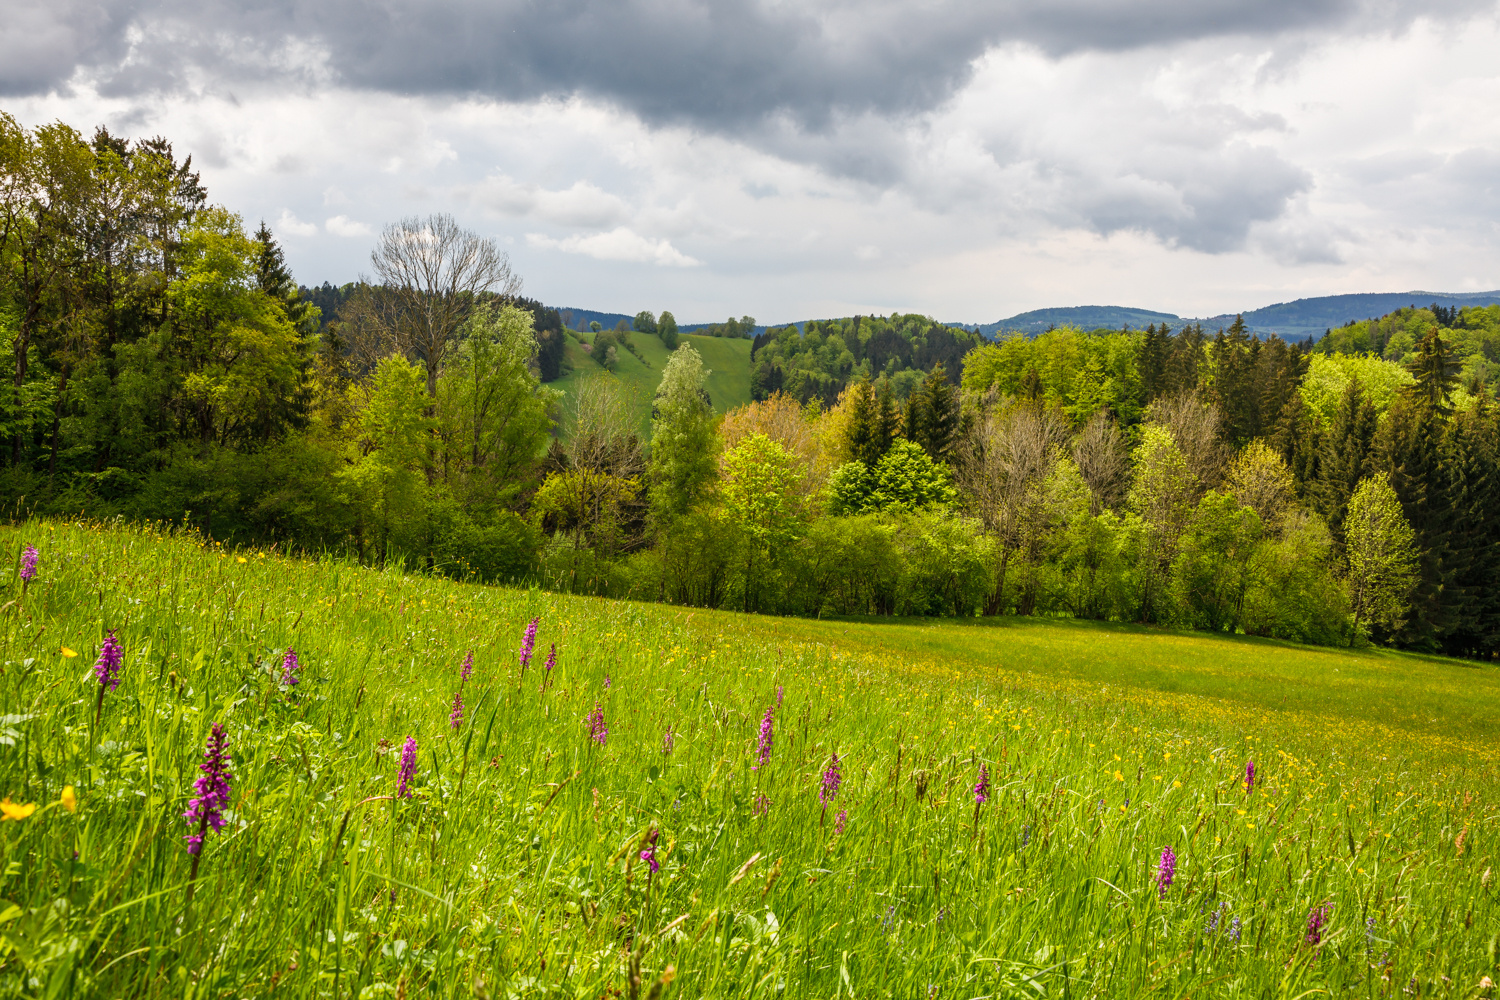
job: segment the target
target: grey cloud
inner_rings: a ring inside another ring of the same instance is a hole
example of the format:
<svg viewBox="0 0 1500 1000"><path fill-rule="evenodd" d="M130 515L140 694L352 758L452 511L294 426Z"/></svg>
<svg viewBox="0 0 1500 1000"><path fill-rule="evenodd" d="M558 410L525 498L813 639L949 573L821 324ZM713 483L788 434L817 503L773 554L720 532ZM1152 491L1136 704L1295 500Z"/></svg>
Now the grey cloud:
<svg viewBox="0 0 1500 1000"><path fill-rule="evenodd" d="M1088 49L1121 50L1185 40L1237 35L1274 35L1360 24L1400 27L1416 16L1461 13L1491 4L1479 0L1211 0L1191 4L1173 0L1022 0L1000 4L963 0L785 3L756 0L424 0L376 5L345 0L271 0L253 5L175 0L146 7L102 0L92 5L2 0L0 93L34 93L64 86L77 70L96 77L113 94L171 90L205 74L221 82L336 79L349 86L407 94L479 94L512 101L579 94L616 103L653 124L682 123L729 133L782 114L806 130L821 131L840 116L909 114L937 107L969 78L971 60L997 44L1026 42L1057 56Z"/></svg>

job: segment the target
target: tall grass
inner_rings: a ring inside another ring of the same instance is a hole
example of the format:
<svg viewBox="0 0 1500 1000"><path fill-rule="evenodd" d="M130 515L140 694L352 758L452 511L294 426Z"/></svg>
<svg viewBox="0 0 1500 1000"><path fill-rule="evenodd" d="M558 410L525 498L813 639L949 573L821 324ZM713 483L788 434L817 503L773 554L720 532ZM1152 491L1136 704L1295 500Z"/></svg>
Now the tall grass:
<svg viewBox="0 0 1500 1000"><path fill-rule="evenodd" d="M870 625L786 622L492 588L221 548L146 528L35 522L0 531L12 567L0 619L0 791L16 818L0 822L0 988L6 995L144 997L362 996L777 997L1479 996L1497 961L1493 892L1495 760L1493 737L1407 731L1356 717L1329 727L1258 704L1034 674L926 651L919 637ZM234 779L224 829L207 837L190 902L185 813L211 724L227 726ZM99 700L91 666L107 629L116 629L126 651L122 685ZM418 746L411 798L396 796L401 746L411 736ZM27 542L41 549L38 577L23 591L14 569ZM459 728L449 723L466 651L476 656ZM516 649L529 619L540 618L536 655L522 675ZM834 752L842 761L842 784L826 807L818 793ZM757 735L768 708L775 727L769 763L757 769ZM1154 868L1168 845L1179 858L1172 885L1160 889ZM278 683L288 646L304 665L298 686ZM973 790L983 763L991 774L990 800L977 806ZM601 745L584 720L598 708L609 731ZM1022 632L979 630L991 643L1022 642ZM1309 917L1324 906L1329 920L1311 941ZM657 872L642 858L655 830Z"/></svg>

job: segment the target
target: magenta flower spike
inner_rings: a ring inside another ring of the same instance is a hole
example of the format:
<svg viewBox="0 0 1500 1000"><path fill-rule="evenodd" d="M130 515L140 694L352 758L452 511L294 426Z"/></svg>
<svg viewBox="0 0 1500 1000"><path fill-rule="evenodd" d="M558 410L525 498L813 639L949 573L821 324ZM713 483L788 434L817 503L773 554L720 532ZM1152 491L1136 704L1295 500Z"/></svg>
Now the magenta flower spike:
<svg viewBox="0 0 1500 1000"><path fill-rule="evenodd" d="M752 766L752 770L757 770L766 765L769 761L773 744L774 731L773 714L773 709L768 708L761 723L758 740L757 755L757 762Z"/></svg>
<svg viewBox="0 0 1500 1000"><path fill-rule="evenodd" d="M123 662L123 648L115 634L115 630L110 629L101 647L99 657L93 669L97 680L101 687L112 691L116 689L120 683L119 672Z"/></svg>
<svg viewBox="0 0 1500 1000"><path fill-rule="evenodd" d="M27 544L22 554L20 568L20 578L25 586L35 577L39 555L38 551L34 545Z"/></svg>
<svg viewBox="0 0 1500 1000"><path fill-rule="evenodd" d="M1253 789L1255 778L1255 766L1253 760L1247 760L1245 771L1245 782L1246 794L1250 793Z"/></svg>
<svg viewBox="0 0 1500 1000"><path fill-rule="evenodd" d="M412 794L409 786L415 775L417 752L418 747L417 742L413 737L408 736L404 743L398 776L397 798L411 798Z"/></svg>
<svg viewBox="0 0 1500 1000"><path fill-rule="evenodd" d="M601 747L606 744L608 736L608 729L602 709L596 700L593 712L586 718L590 728L590 738Z"/></svg>
<svg viewBox="0 0 1500 1000"><path fill-rule="evenodd" d="M289 647L284 655L280 684L290 687L297 685L299 681L298 673L301 665L293 648Z"/></svg>
<svg viewBox="0 0 1500 1000"><path fill-rule="evenodd" d="M1165 846L1162 851L1155 879L1160 897L1164 898L1175 876L1177 857L1170 846Z"/></svg>
<svg viewBox="0 0 1500 1000"><path fill-rule="evenodd" d="M464 715L464 706L461 691L455 693L449 720L451 728L456 732L460 729Z"/></svg>
<svg viewBox="0 0 1500 1000"><path fill-rule="evenodd" d="M1313 909L1309 915L1305 940L1309 945L1317 946L1321 943L1322 931L1326 925L1331 905L1324 903Z"/></svg>
<svg viewBox="0 0 1500 1000"><path fill-rule="evenodd" d="M841 809L836 818L834 834L837 836L842 835L846 827L848 818L846 809Z"/></svg>
<svg viewBox="0 0 1500 1000"><path fill-rule="evenodd" d="M973 790L975 798L976 806L981 806L988 801L990 790L990 777L987 764L981 763L979 779Z"/></svg>
<svg viewBox="0 0 1500 1000"><path fill-rule="evenodd" d="M646 837L646 847L639 852L639 858L649 865L650 875L654 875L658 871L660 866L656 856L656 843L659 837L659 830L653 827Z"/></svg>
<svg viewBox="0 0 1500 1000"><path fill-rule="evenodd" d="M783 702L784 690L782 685L778 685L777 690L777 707L780 708Z"/></svg>
<svg viewBox="0 0 1500 1000"><path fill-rule="evenodd" d="M461 667L461 683L466 681L471 677L473 666L473 653L470 649Z"/></svg>
<svg viewBox="0 0 1500 1000"><path fill-rule="evenodd" d="M520 668L523 674L530 662L534 651L536 635L540 619L532 618L526 629L518 652Z"/></svg>
<svg viewBox="0 0 1500 1000"><path fill-rule="evenodd" d="M222 723L214 723L205 748L204 759L199 768L200 774L193 785L196 796L190 800L188 809L182 814L191 831L186 837L189 853L195 856L194 870L196 874L196 857L201 852L205 835L210 829L214 832L220 831L225 823L222 812L229 804L233 776L230 770L232 763L226 747L227 740L225 728Z"/></svg>
<svg viewBox="0 0 1500 1000"><path fill-rule="evenodd" d="M841 762L836 752L832 754L830 766L823 772L819 798L824 807L835 799L841 783Z"/></svg>

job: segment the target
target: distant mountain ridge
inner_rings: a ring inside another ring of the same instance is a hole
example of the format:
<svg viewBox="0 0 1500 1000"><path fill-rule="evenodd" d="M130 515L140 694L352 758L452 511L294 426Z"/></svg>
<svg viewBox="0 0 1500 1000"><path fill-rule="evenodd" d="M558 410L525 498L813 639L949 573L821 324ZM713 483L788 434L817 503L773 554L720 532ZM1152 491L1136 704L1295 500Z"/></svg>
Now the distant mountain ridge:
<svg viewBox="0 0 1500 1000"><path fill-rule="evenodd" d="M1340 327L1351 321L1375 318L1407 306L1423 307L1433 303L1456 307L1500 304L1500 290L1473 293L1447 293L1424 291L1393 293L1358 293L1304 298L1242 312L1245 323L1254 332L1279 334L1288 339L1321 338L1326 329ZM1232 313L1200 318L1185 318L1169 313L1119 306L1082 306L1032 310L989 324L979 325L980 331L991 337L1003 332L1040 333L1054 326L1069 325L1087 329L1131 327L1136 330L1150 324L1166 323L1174 329L1198 322L1209 329L1230 325L1236 316Z"/></svg>

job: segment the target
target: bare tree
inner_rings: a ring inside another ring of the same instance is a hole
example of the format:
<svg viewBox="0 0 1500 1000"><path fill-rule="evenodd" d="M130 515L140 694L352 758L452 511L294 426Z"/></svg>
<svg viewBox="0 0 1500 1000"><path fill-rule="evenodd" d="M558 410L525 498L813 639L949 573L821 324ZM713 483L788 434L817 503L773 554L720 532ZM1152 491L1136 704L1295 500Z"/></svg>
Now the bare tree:
<svg viewBox="0 0 1500 1000"><path fill-rule="evenodd" d="M422 219L409 217L385 227L370 258L380 285L373 300L394 347L414 362L425 365L429 397L435 396L443 355L481 292L491 292L511 298L520 292L521 280L511 269L508 257L492 240L462 228L449 214L434 214Z"/></svg>
<svg viewBox="0 0 1500 1000"><path fill-rule="evenodd" d="M1199 485L1200 494L1217 487L1222 483L1232 451L1220 437L1221 417L1216 407L1202 398L1196 391L1189 391L1156 400L1148 409L1148 419L1166 428L1171 434Z"/></svg>
<svg viewBox="0 0 1500 1000"><path fill-rule="evenodd" d="M957 481L967 495L972 510L996 538L999 556L994 590L986 603L985 614L998 614L1004 603L1007 570L1016 554L1036 553L1050 520L1051 504L1046 482L1057 460L1059 449L1067 440L1067 419L1058 411L1033 402L997 402L992 398L985 402L971 432L961 441L954 457ZM1023 599L1022 612L1029 602Z"/></svg>
<svg viewBox="0 0 1500 1000"><path fill-rule="evenodd" d="M1128 449L1116 423L1101 409L1095 413L1078 437L1073 447L1073 457L1080 474L1089 488L1091 497L1091 514L1098 516L1104 509L1115 507L1123 498L1129 482Z"/></svg>

